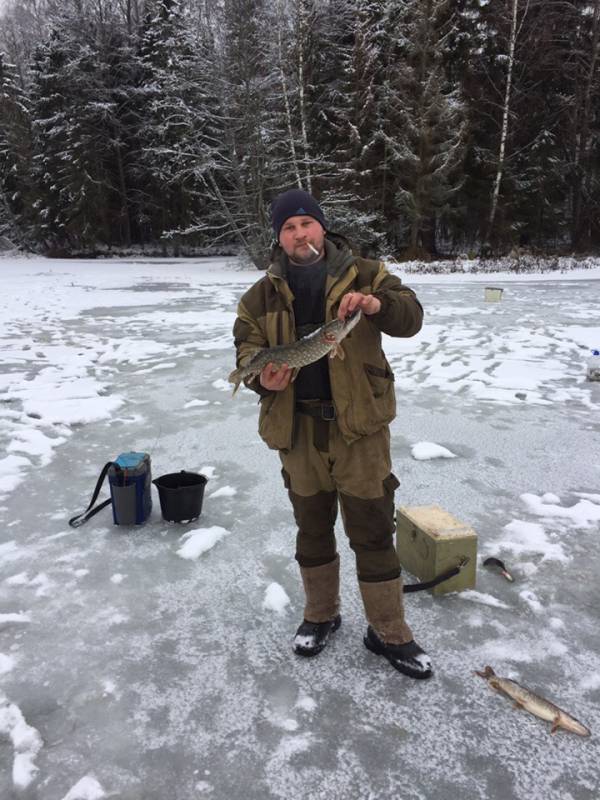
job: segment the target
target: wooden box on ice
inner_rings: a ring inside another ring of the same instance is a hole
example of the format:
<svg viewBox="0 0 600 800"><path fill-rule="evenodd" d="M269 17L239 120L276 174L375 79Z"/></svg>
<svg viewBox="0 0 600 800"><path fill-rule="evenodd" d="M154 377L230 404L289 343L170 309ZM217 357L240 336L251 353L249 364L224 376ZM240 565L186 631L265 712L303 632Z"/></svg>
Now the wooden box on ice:
<svg viewBox="0 0 600 800"><path fill-rule="evenodd" d="M469 563L456 575L429 590L435 595L475 588L476 578L477 536L472 528L458 520L439 506L402 506L397 509L396 520L397 533L396 544L399 559L403 568L423 582L431 580L446 571L458 565L462 558L469 557Z"/></svg>

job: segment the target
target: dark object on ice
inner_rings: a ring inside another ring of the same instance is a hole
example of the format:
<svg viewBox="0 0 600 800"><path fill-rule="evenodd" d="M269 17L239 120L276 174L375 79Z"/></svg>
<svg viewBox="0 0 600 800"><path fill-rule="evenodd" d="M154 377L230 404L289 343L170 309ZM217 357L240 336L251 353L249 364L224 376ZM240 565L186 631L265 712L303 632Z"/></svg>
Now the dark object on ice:
<svg viewBox="0 0 600 800"><path fill-rule="evenodd" d="M515 392L515 397L519 399L524 400L527 398L527 394L524 392L517 392L516 394Z"/></svg>
<svg viewBox="0 0 600 800"><path fill-rule="evenodd" d="M469 563L471 559L467 556L463 556L459 561L458 565L447 570L429 581L421 582L413 584L404 584L402 588L403 593L412 593L418 591L427 590L436 586L460 573Z"/></svg>
<svg viewBox="0 0 600 800"><path fill-rule="evenodd" d="M121 454L113 461L107 462L103 468L99 477L90 502L85 511L69 520L69 526L79 527L105 507L112 503L113 518L114 524L121 525L143 524L149 517L152 509L151 486L151 460L149 454L130 451ZM108 474L111 497L95 508L93 508L105 478Z"/></svg>
<svg viewBox="0 0 600 800"><path fill-rule="evenodd" d="M426 679L432 676L431 659L414 640L403 644L397 644L385 643L377 634L370 624L363 641L368 650L378 655L382 655L399 671L413 678L420 679Z"/></svg>
<svg viewBox="0 0 600 800"><path fill-rule="evenodd" d="M483 566L490 568L498 569L503 576L510 582L514 582L514 577L507 571L505 564L501 560L494 557L489 557L483 562Z"/></svg>
<svg viewBox="0 0 600 800"><path fill-rule="evenodd" d="M326 645L330 634L336 631L341 626L341 615L337 614L333 619L320 623L315 623L304 620L297 630L294 640L293 649L295 653L302 656L309 657L316 655L322 651Z"/></svg>
<svg viewBox="0 0 600 800"><path fill-rule="evenodd" d="M162 516L166 521L181 522L189 522L200 516L202 507L205 486L208 479L203 475L182 470L180 472L163 475L153 481L158 490Z"/></svg>

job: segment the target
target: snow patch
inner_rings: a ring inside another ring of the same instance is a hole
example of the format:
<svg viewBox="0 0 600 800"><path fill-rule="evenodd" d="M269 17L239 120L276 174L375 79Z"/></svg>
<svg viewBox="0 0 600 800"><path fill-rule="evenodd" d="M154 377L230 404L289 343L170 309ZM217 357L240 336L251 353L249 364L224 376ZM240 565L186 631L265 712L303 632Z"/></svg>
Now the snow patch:
<svg viewBox="0 0 600 800"><path fill-rule="evenodd" d="M314 699L307 695L301 694L298 699L294 707L307 712L313 712L317 707L317 703Z"/></svg>
<svg viewBox="0 0 600 800"><path fill-rule="evenodd" d="M266 609L279 614L283 614L287 605L289 604L290 600L287 594L282 586L276 582L271 582L265 590L265 595L262 606Z"/></svg>
<svg viewBox="0 0 600 800"><path fill-rule="evenodd" d="M412 446L411 452L412 456L415 460L429 460L437 458L454 458L457 456L446 448L435 443L429 442L420 442Z"/></svg>
<svg viewBox="0 0 600 800"><path fill-rule="evenodd" d="M0 624L13 623L27 623L31 621L30 615L27 613L0 613Z"/></svg>
<svg viewBox="0 0 600 800"><path fill-rule="evenodd" d="M474 590L465 590L460 592L458 596L471 601L497 608L509 609L511 607L502 602L492 595Z"/></svg>
<svg viewBox="0 0 600 800"><path fill-rule="evenodd" d="M182 558L190 560L194 560L217 544L221 539L230 534L231 532L219 526L214 526L204 529L196 529L188 532L183 535L180 540L184 542L181 548L176 553Z"/></svg>
<svg viewBox="0 0 600 800"><path fill-rule="evenodd" d="M541 554L543 561L549 560L568 563L570 559L565 553L562 544L558 542L551 542L542 525L517 519L504 526L507 536L496 541L494 547L509 551L517 556L534 553Z"/></svg>
<svg viewBox="0 0 600 800"><path fill-rule="evenodd" d="M16 663L16 659L12 656L0 653L0 675L6 674L11 671L15 667Z"/></svg>
<svg viewBox="0 0 600 800"><path fill-rule="evenodd" d="M234 487L228 486L223 486L212 493L207 497L211 498L228 497L232 497L236 495L238 491Z"/></svg>
<svg viewBox="0 0 600 800"><path fill-rule="evenodd" d="M13 491L22 481L24 477L22 470L31 466L31 461L21 456L13 455L9 455L0 461L0 492L8 493Z"/></svg>
<svg viewBox="0 0 600 800"><path fill-rule="evenodd" d="M529 590L522 590L519 595L522 600L528 605L535 614L541 614L544 610L544 608L533 591Z"/></svg>
<svg viewBox="0 0 600 800"><path fill-rule="evenodd" d="M27 572L21 572L5 579L5 583L10 586L28 585L29 581Z"/></svg>
<svg viewBox="0 0 600 800"><path fill-rule="evenodd" d="M21 711L17 705L8 701L5 695L0 692L0 734L7 736L11 739L15 753L13 763L12 777L14 785L20 789L26 788L33 780L38 769L34 761L43 746L43 741L38 731L27 723Z"/></svg>
<svg viewBox="0 0 600 800"><path fill-rule="evenodd" d="M104 789L93 775L87 775L77 782L78 783L70 789L68 793L64 796L63 800L100 800L106 796Z"/></svg>
<svg viewBox="0 0 600 800"><path fill-rule="evenodd" d="M597 673L590 674L586 676L581 680L580 685L583 690L590 691L594 691L600 689L600 672L595 672Z"/></svg>
<svg viewBox="0 0 600 800"><path fill-rule="evenodd" d="M529 511L537 516L548 518L556 518L567 519L572 522L574 527L581 528L589 528L600 521L600 504L593 503L591 500L585 499L580 500L576 505L566 508L553 502L548 503L544 501L544 497L540 497L534 494L527 493L520 495Z"/></svg>

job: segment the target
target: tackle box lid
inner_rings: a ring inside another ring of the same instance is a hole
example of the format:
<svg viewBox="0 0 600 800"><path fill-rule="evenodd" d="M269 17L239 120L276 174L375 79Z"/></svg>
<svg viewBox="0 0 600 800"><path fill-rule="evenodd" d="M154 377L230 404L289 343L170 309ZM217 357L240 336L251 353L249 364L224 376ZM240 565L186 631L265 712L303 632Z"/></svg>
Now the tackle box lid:
<svg viewBox="0 0 600 800"><path fill-rule="evenodd" d="M402 524L402 518L415 525L425 533L435 539L449 539L478 536L472 527L457 519L447 511L436 505L428 506L403 506L399 507L398 524Z"/></svg>
<svg viewBox="0 0 600 800"><path fill-rule="evenodd" d="M127 452L119 454L115 460L115 463L119 465L122 469L134 469L140 466L143 462L148 460L148 454L139 452Z"/></svg>

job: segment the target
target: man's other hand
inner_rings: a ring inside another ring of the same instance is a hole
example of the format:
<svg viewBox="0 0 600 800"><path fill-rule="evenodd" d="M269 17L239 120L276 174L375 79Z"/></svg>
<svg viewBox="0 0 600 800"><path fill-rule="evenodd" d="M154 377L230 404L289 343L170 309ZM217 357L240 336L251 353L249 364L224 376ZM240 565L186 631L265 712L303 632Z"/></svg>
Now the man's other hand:
<svg viewBox="0 0 600 800"><path fill-rule="evenodd" d="M283 391L289 384L292 376L293 370L284 364L278 369L274 364L270 363L260 372L260 382L261 386L268 390L275 391Z"/></svg>
<svg viewBox="0 0 600 800"><path fill-rule="evenodd" d="M349 292L342 297L338 312L338 319L343 320L358 308L366 315L376 314L381 309L381 301L373 295L368 295L358 292Z"/></svg>

